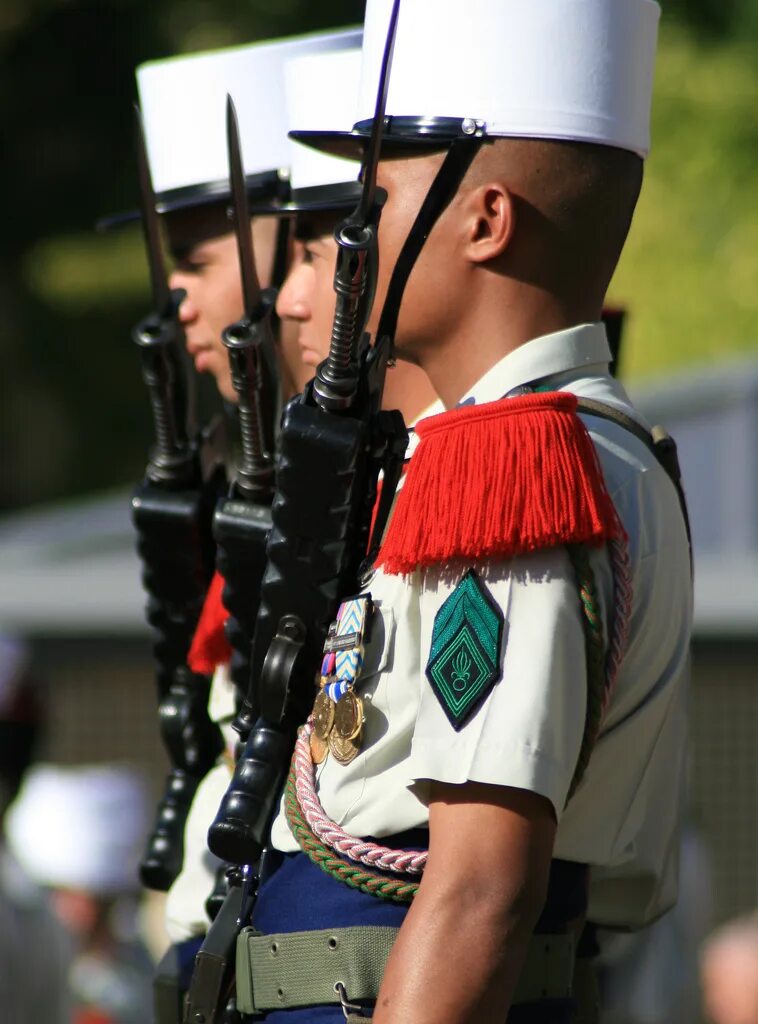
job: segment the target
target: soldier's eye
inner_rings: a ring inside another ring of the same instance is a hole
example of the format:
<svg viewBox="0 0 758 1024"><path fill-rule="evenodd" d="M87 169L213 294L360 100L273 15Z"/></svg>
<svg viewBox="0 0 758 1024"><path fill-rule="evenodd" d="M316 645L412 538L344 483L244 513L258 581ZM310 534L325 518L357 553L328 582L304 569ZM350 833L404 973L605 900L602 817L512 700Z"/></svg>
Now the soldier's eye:
<svg viewBox="0 0 758 1024"><path fill-rule="evenodd" d="M205 262L202 261L185 258L175 262L175 269L179 272L187 274L198 275L203 272L207 265Z"/></svg>

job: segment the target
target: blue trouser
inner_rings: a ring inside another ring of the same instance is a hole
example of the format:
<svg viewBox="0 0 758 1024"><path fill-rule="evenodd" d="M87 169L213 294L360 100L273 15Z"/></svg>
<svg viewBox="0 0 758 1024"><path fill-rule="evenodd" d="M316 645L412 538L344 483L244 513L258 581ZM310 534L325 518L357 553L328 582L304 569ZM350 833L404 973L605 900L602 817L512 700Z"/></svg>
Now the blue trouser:
<svg viewBox="0 0 758 1024"><path fill-rule="evenodd" d="M262 881L253 916L253 926L263 934L303 931L365 925L401 927L409 906L397 904L366 894L332 878L309 860L304 853L282 855L280 865ZM338 1005L272 1011L243 1019L268 1024L344 1024L346 1018ZM570 1024L574 1007L571 1000L514 1007L508 1015L507 1024ZM557 916L568 919L574 916L575 904L583 898L573 880L572 870L570 887L560 862L555 862L550 886L560 894L550 902L559 904ZM425 848L428 833L417 831L384 839L382 843L395 848ZM554 928L558 921L546 912L543 916L546 930Z"/></svg>
<svg viewBox="0 0 758 1024"><path fill-rule="evenodd" d="M264 934L303 931L365 925L400 927L408 911L408 906L381 899L352 888L333 878L309 860L304 853L282 855L281 865L262 881L253 916L253 926ZM273 1011L253 1018L271 1024L345 1024L342 1009L337 1005ZM425 829L381 839L382 843L394 848L425 849L428 844L428 833Z"/></svg>

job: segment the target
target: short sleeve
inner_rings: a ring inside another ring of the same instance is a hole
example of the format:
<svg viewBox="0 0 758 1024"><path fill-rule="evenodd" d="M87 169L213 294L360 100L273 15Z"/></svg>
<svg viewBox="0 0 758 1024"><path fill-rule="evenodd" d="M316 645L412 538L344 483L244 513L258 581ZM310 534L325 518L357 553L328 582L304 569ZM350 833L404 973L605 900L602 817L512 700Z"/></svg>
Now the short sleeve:
<svg viewBox="0 0 758 1024"><path fill-rule="evenodd" d="M560 820L579 753L584 729L587 693L585 644L577 585L567 552L562 548L534 553L499 563L489 563L477 574L489 600L502 611L503 625L499 653L500 676L468 718L456 728L424 671L439 644L434 621L458 584L428 573L423 585L420 600L421 661L419 709L412 742L410 765L413 781L430 780L456 784L472 781L528 790L549 798Z"/></svg>

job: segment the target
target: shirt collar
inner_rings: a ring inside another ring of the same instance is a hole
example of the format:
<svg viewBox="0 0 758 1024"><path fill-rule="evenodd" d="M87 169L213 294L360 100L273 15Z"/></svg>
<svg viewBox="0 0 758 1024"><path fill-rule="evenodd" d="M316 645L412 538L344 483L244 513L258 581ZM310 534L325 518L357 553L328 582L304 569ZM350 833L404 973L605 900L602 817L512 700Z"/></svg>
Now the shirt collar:
<svg viewBox="0 0 758 1024"><path fill-rule="evenodd" d="M499 400L516 389L550 377L596 364L609 364L612 358L603 322L594 322L580 325L539 337L516 348L488 370L460 401L458 405L482 404Z"/></svg>
<svg viewBox="0 0 758 1024"><path fill-rule="evenodd" d="M408 425L408 447L407 447L404 461L408 462L418 446L418 436L415 429L416 425L419 421L446 412L444 405L440 399L437 399Z"/></svg>

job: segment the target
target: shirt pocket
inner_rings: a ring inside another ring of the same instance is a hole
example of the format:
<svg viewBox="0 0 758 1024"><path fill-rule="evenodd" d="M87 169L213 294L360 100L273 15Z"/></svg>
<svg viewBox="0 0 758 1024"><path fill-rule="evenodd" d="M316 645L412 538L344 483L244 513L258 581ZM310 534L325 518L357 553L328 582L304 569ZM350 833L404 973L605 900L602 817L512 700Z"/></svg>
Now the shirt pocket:
<svg viewBox="0 0 758 1024"><path fill-rule="evenodd" d="M393 657L396 625L395 615L391 606L383 602L376 602L373 608L369 638L364 644L364 659L360 674L357 680L357 690L361 693L371 693L375 690L381 673L391 667Z"/></svg>

